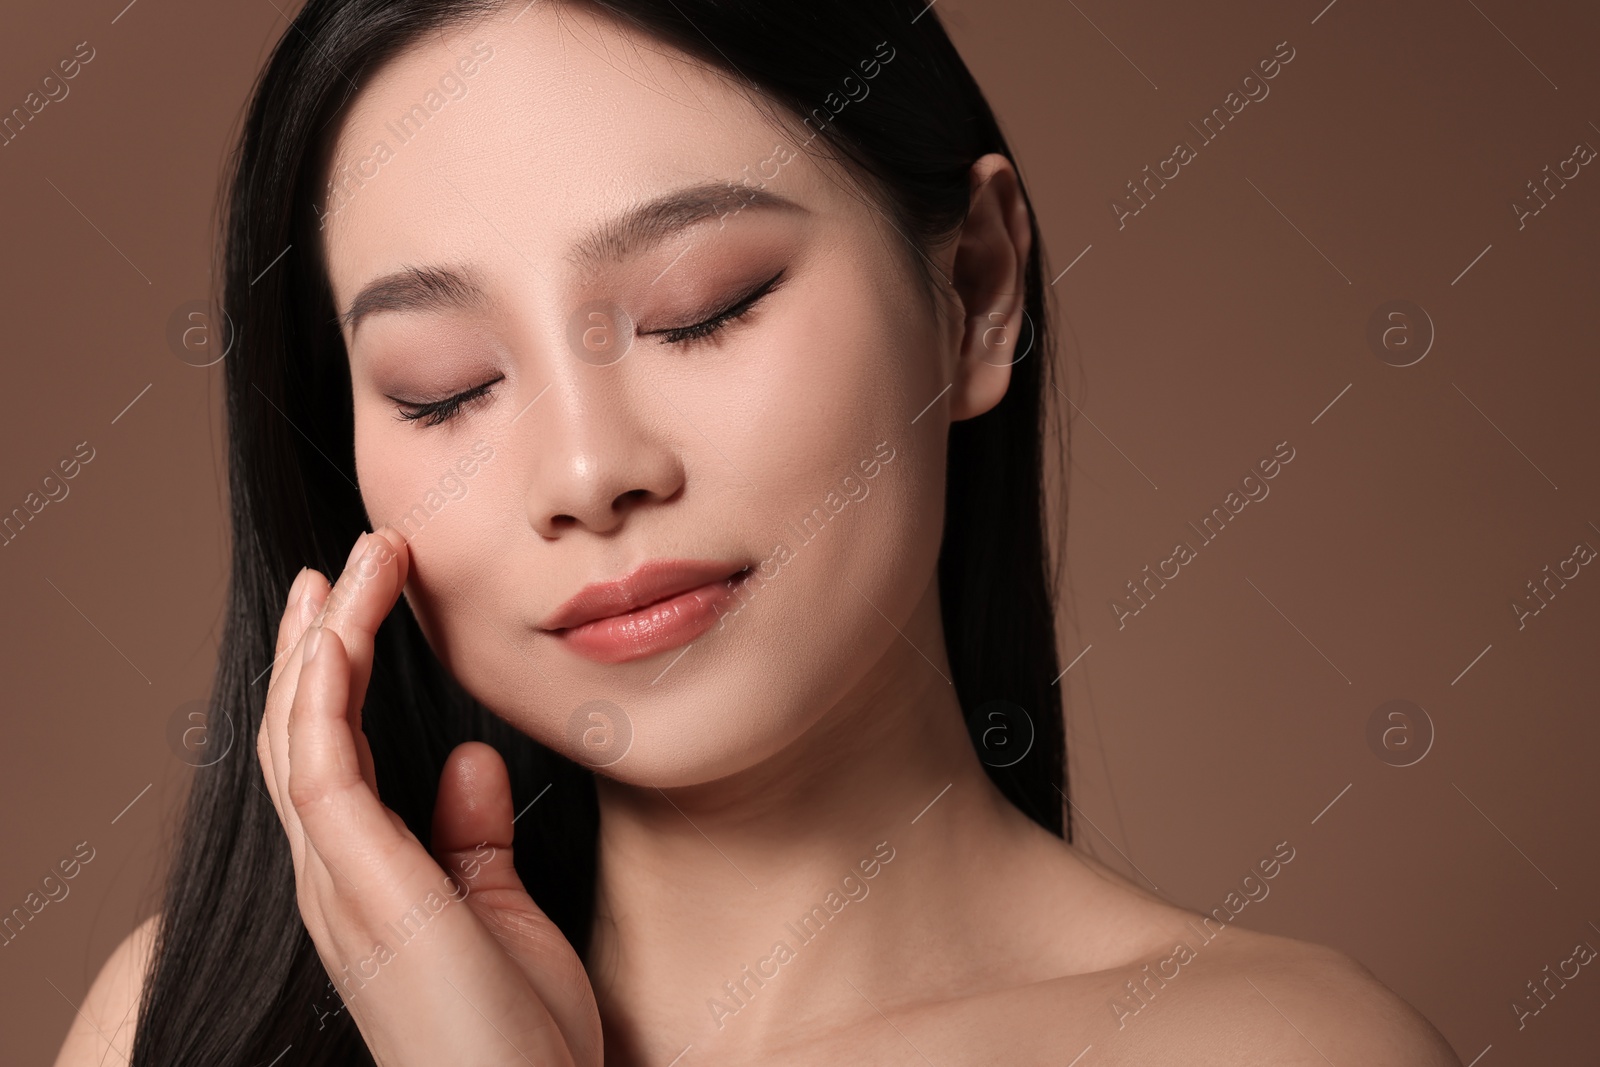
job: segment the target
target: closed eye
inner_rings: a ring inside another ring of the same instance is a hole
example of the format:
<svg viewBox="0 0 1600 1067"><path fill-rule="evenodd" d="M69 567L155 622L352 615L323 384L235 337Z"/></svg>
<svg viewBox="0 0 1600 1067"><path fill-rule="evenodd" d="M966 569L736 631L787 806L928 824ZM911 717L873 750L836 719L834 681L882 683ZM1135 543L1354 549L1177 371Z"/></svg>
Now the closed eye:
<svg viewBox="0 0 1600 1067"><path fill-rule="evenodd" d="M436 426L454 417L463 406L487 395L492 386L503 380L503 375L492 380L440 400L424 402L411 402L389 397L399 406L397 417L406 421L423 420L425 425Z"/></svg>
<svg viewBox="0 0 1600 1067"><path fill-rule="evenodd" d="M709 337L728 323L744 317L764 297L778 287L785 271L779 270L776 274L746 293L738 297L729 305L703 321L687 326L660 330L640 331L640 336L660 336L665 344L688 344Z"/></svg>

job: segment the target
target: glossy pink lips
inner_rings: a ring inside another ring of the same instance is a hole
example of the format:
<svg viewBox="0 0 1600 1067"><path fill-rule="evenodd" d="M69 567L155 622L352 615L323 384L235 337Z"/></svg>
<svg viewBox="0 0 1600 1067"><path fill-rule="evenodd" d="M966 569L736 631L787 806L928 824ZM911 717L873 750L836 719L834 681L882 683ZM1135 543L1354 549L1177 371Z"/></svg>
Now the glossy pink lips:
<svg viewBox="0 0 1600 1067"><path fill-rule="evenodd" d="M575 652L597 662L615 664L641 658L686 644L712 629L748 568L723 561L659 560L647 562L620 580L588 585L543 623L543 627Z"/></svg>

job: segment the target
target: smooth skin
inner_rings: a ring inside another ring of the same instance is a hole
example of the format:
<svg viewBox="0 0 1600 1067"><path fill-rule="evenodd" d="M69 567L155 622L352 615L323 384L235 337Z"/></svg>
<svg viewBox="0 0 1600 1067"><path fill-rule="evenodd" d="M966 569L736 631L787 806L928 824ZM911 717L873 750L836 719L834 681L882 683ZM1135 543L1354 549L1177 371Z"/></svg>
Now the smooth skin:
<svg viewBox="0 0 1600 1067"><path fill-rule="evenodd" d="M989 411L1006 394L1022 313L1029 219L1012 163L996 154L974 162L967 222L928 258L953 301L936 314L912 279L915 252L868 197L819 157L801 152L769 181L802 211L751 208L675 231L586 270L571 255L592 227L690 181L734 181L804 132L775 124L732 83L581 8L518 3L478 26L428 39L367 78L340 127L336 161L365 157L386 128L480 40L494 49L471 83L330 216L323 249L338 308L374 279L412 265L465 267L482 289L468 306L383 311L344 331L353 391L357 480L375 530L334 581L308 571L287 600L258 752L293 853L302 915L331 977L364 976L347 1006L380 1064L898 1064L1277 1064L1460 1067L1439 1032L1347 955L1234 926L1202 946L1197 914L1168 904L1027 819L997 791L973 748L949 677L936 578L949 426ZM597 777L601 816L595 926L581 962L523 891L512 865L513 817L503 762L487 745L461 745L443 774L431 841L417 842L377 799L359 717L378 623L403 594L444 666L484 705L538 741L577 758L571 715L587 699L611 700L629 716L631 748ZM896 457L728 623L677 651L610 666L579 658L537 624L582 586L664 556L761 561L881 441ZM93 1064L124 1052L151 931L147 923L106 964L57 1064ZM626 306L641 331L622 362L595 367L567 347L572 314L596 298ZM670 345L660 331L692 324L781 267L784 281L745 317L694 348ZM495 455L418 530L405 519L476 438ZM879 847L892 854L809 942L789 930ZM1181 939L1197 954L1130 1019L1112 1006ZM432 893L451 899L384 963L371 962L374 938ZM440 426L399 419L396 408L494 382L487 392ZM764 972L735 1003L724 984ZM781 939L794 958L764 965Z"/></svg>
<svg viewBox="0 0 1600 1067"><path fill-rule="evenodd" d="M374 633L404 587L408 564L404 538L384 528L359 539L334 589L312 569L296 578L282 619L258 753L293 852L302 915L329 975L370 972L373 943L394 939L385 928L433 897L421 933L401 947L345 1002L381 1067L422 1067L440 1063L590 1065L651 1062L601 1050L600 1015L581 960L524 891L512 862L513 814L504 763L489 746L467 742L453 751L442 777L430 852L378 798L359 712L371 670ZM983 974L994 987L898 1004L810 1033L804 1042L761 1050L759 1062L779 1064L872 1063L1002 1063L1052 1060L1072 1046L1104 1052L1082 1063L1458 1065L1459 1061L1429 1024L1349 958L1328 948L1230 928L1122 1027L1108 1023L1107 1004L1178 939L1200 945L1183 921L1199 917L1167 905L1022 819L974 820L1028 857L987 875L1000 882L1013 872L1037 884L1036 893L1006 892L998 917L980 903L974 920L991 931L1009 928L1061 945L1027 908L1065 905L1064 889L1090 921L1059 920L1084 938L1077 955L1133 956L1120 966L1011 985L1005 979L1039 962L1015 937L1000 953L976 953L963 961L970 973L914 976L948 988ZM154 918L128 938L103 968L56 1063L63 1067L127 1056L139 972L146 964ZM739 1053L713 1062L752 1062Z"/></svg>

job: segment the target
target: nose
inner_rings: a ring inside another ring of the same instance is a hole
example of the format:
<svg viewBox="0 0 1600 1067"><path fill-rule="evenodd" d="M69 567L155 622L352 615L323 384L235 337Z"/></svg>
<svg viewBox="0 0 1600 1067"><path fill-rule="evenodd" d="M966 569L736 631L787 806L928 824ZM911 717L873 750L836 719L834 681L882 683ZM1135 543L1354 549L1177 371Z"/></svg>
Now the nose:
<svg viewBox="0 0 1600 1067"><path fill-rule="evenodd" d="M684 467L677 449L660 433L661 421L642 417L622 390L592 391L570 379L552 384L551 395L528 414L537 424L531 435L535 455L527 494L528 522L543 537L553 540L580 528L604 535L618 529L635 509L672 500L684 486Z"/></svg>

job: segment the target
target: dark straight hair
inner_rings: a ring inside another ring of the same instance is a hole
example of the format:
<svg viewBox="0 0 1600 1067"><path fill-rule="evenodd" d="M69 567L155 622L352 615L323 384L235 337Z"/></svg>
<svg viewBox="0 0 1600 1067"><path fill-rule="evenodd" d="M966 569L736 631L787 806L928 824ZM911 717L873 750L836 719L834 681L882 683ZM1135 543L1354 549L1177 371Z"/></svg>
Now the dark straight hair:
<svg viewBox="0 0 1600 1067"><path fill-rule="evenodd" d="M356 1025L342 1007L299 914L290 849L264 785L256 748L277 624L292 578L307 563L334 577L366 520L355 477L350 376L317 238L316 214L334 122L369 73L426 35L486 17L508 5L480 0L309 0L280 39L257 83L230 166L222 242L223 301L235 342L225 362L233 568L212 703L213 729L231 723L235 740L223 759L196 772L170 868L154 954L141 998L131 1062L138 1067L261 1067L293 1047L289 1062L304 1065L371 1064ZM919 251L956 232L969 210L971 165L985 153L1012 154L985 99L926 0L582 0L587 6L682 52L810 124ZM1053 592L1059 576L1046 519L1045 440L1065 447L1045 399L1053 375L1038 225L1029 201L1033 246L1025 269L1027 321L1007 394L992 411L950 427L945 527L938 565L943 627L957 693L991 779L1022 812L1070 842ZM548 786L551 795L521 823L515 857L524 885L582 955L593 915L598 813L592 772L535 743L473 701L437 661L403 598L380 629L364 716L382 799L426 843L440 773L449 751L471 738L491 743L507 761L517 810ZM894 57L860 96L861 75L886 41Z"/></svg>

